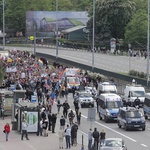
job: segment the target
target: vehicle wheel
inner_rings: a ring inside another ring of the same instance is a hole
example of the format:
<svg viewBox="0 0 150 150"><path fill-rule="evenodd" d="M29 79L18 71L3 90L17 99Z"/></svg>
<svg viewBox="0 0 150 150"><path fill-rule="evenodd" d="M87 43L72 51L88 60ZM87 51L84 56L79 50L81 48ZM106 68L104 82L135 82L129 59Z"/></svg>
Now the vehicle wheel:
<svg viewBox="0 0 150 150"><path fill-rule="evenodd" d="M82 104L81 107L82 108L83 108Z"/></svg>
<svg viewBox="0 0 150 150"><path fill-rule="evenodd" d="M148 119L148 116L145 115L145 119Z"/></svg>
<svg viewBox="0 0 150 150"><path fill-rule="evenodd" d="M102 118L99 112L99 119L102 120Z"/></svg>
<svg viewBox="0 0 150 150"><path fill-rule="evenodd" d="M125 131L128 131L128 129L126 125L124 125Z"/></svg>
<svg viewBox="0 0 150 150"><path fill-rule="evenodd" d="M145 127L143 127L142 130L145 131Z"/></svg>
<svg viewBox="0 0 150 150"><path fill-rule="evenodd" d="M105 115L104 118L105 123L109 122L108 121L107 117Z"/></svg>
<svg viewBox="0 0 150 150"><path fill-rule="evenodd" d="M92 107L94 107L94 104L92 104Z"/></svg>
<svg viewBox="0 0 150 150"><path fill-rule="evenodd" d="M121 126L118 120L118 127L121 128Z"/></svg>

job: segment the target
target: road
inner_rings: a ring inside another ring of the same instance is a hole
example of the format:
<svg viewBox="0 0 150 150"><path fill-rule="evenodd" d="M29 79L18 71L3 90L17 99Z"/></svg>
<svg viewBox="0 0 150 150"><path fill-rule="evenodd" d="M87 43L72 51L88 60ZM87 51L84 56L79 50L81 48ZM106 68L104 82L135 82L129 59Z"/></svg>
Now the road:
<svg viewBox="0 0 150 150"><path fill-rule="evenodd" d="M118 128L117 124L115 122L113 123L105 123L104 121L100 121L97 114L96 119L96 121L92 123L92 128L93 130L95 126L100 131L104 128L107 134L106 137L120 137L124 139L126 144L127 144L128 150L149 150L150 148L150 141L149 143L150 135L150 120L147 120L146 125L146 130L144 131L126 131L123 129ZM95 57L95 66L104 69L116 72L128 72L129 68L129 58L125 56L117 56L102 54L96 54ZM59 50L59 57L83 63L83 64L87 64L91 65L91 58L92 54L88 52L73 51L67 50ZM87 146L87 135L88 131L91 126L91 124L87 119L88 110L87 108L83 108L81 109L82 115L81 125L79 128L79 133L84 135L84 142ZM144 59L130 58L131 64L131 70L133 66L135 70L137 70L145 72L146 68L146 60ZM55 56L55 49L41 48L36 48L37 52L40 52L48 54ZM74 109L72 96L70 93L69 98L69 102L71 106L71 109L75 110ZM18 47L15 49L22 50L29 50L33 51L33 48ZM5 47L9 49L14 49L14 47L9 47ZM77 142L81 143L81 136ZM54 110L56 111L56 107ZM64 101L64 99L61 100Z"/></svg>
<svg viewBox="0 0 150 150"><path fill-rule="evenodd" d="M146 69L147 64L147 60L143 59L145 58L141 58L122 56L117 56L110 54L95 53L94 58L94 66L101 69L107 70L118 73L127 73L132 69L140 72L142 71L146 73L147 67ZM58 57L59 57L84 64L91 66L92 66L92 54L91 52L72 50L61 48L60 47L58 53ZM36 49L36 53L37 52L43 53L51 55L56 56L56 50L55 48L41 47L37 47ZM25 50L34 51L34 48L32 47L20 47L6 46L5 49L13 49L15 48L19 50ZM1 48L3 47L1 46L0 46Z"/></svg>
<svg viewBox="0 0 150 150"><path fill-rule="evenodd" d="M105 123L103 120L99 120L98 113L96 116L96 121L94 122L92 122L92 128L93 130L96 126L99 132L100 131L103 129L105 129L107 138L112 137L122 138L124 139L127 146L128 150L149 150L150 148L150 141L149 143L150 135L150 120L147 120L146 125L146 129L145 131L139 130L133 130L126 131L123 129L121 129L118 127L116 122ZM87 121L88 109L89 108L81 108L82 116L81 122L81 126L79 128L80 132L84 132L83 133L87 138L87 133L89 129L91 126L91 122ZM72 110L74 110L72 95L69 95L69 102Z"/></svg>

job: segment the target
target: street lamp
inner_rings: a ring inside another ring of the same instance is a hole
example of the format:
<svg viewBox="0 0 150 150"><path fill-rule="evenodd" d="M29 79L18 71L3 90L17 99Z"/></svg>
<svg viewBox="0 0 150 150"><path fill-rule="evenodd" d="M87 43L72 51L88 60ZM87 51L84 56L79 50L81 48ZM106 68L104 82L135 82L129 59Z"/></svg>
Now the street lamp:
<svg viewBox="0 0 150 150"><path fill-rule="evenodd" d="M58 58L58 0L56 0L56 21L57 19L56 24L56 62Z"/></svg>
<svg viewBox="0 0 150 150"><path fill-rule="evenodd" d="M5 8L4 10L5 6L5 2L4 1L6 0L3 0L3 50L5 50Z"/></svg>
<svg viewBox="0 0 150 150"><path fill-rule="evenodd" d="M94 54L95 40L95 0L93 0L93 31L92 44L92 72L94 68Z"/></svg>
<svg viewBox="0 0 150 150"><path fill-rule="evenodd" d="M150 5L149 7L150 3L150 0L148 0L148 22L147 35L147 86L149 83L149 47L150 49L149 44L150 36L149 38L150 26L150 22L149 24L150 18L149 14L150 12L150 7L149 9Z"/></svg>

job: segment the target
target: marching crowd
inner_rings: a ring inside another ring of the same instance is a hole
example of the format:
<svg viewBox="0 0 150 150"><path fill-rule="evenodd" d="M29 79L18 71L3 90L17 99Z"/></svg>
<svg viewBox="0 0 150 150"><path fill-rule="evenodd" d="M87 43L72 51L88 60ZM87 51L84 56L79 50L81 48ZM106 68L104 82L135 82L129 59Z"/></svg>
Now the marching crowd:
<svg viewBox="0 0 150 150"><path fill-rule="evenodd" d="M60 113L61 117L59 121L60 125L60 128L58 133L59 137L59 148L63 148L63 142L64 136L66 141L66 148L70 148L72 146L77 144L77 134L78 128L81 122L81 110L80 112L78 101L74 100L73 104L74 104L75 111L71 110L68 101L68 91L66 82L60 83L58 79L59 74L64 69L62 65L57 64L53 64L54 67L50 67L46 59L42 58L37 58L32 54L26 51L10 50L8 56L0 56L1 67L3 68L4 75L4 79L0 87L1 89L4 88L10 90L16 89L19 90L26 90L24 99L31 101L31 96L36 94L38 99L38 103L41 110L38 131L37 135L46 137L48 136L47 129L53 133L55 133L55 127L58 120L57 115ZM91 128L88 134L88 150L92 150L92 140L94 137L94 147L98 148L99 138L102 143L105 138L105 134L104 130L99 133L96 128L92 133ZM27 124L25 118L22 121L22 131L21 140L23 140L25 134L26 139L29 140L28 135L27 128ZM8 136L10 132L10 127L8 123L4 127L4 131L3 131L6 135L6 141L8 141ZM54 102L56 102L57 108L57 113L53 113L53 108ZM0 106L1 114L4 109L2 100ZM81 84L86 85L85 77L81 80ZM72 90L73 98L76 90L76 89L73 85ZM63 96L66 100L62 104L61 99ZM63 109L63 113L61 114L60 110L61 106ZM86 77L86 80L91 80L90 77ZM75 116L77 121L74 121ZM67 118L69 122L67 125ZM17 121L17 114L16 119Z"/></svg>

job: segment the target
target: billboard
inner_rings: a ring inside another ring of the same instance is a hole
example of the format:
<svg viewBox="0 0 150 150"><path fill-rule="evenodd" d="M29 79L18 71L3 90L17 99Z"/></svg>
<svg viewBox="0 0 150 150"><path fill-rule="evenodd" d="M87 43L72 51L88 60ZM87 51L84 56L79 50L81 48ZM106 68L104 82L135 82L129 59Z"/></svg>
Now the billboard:
<svg viewBox="0 0 150 150"><path fill-rule="evenodd" d="M61 31L64 30L78 26L86 26L89 19L88 14L86 11L56 11L27 11L26 14L26 33L27 37L31 37L29 36L34 35L34 31L36 31L36 36L39 37L54 37L56 34L56 30L58 24L58 33L61 34Z"/></svg>

